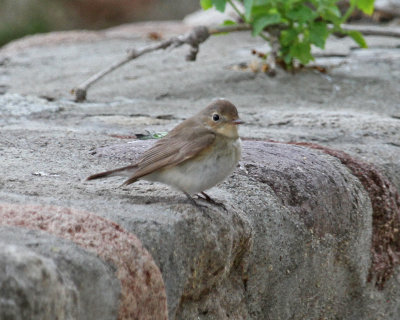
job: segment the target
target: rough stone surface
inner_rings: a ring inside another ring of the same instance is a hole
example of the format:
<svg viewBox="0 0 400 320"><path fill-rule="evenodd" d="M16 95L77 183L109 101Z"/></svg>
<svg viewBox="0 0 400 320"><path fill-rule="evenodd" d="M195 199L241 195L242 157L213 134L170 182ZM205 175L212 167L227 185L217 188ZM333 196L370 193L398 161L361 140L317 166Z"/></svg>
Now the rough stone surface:
<svg viewBox="0 0 400 320"><path fill-rule="evenodd" d="M372 281L376 284L378 288L383 288L387 279L391 277L395 267L397 267L400 257L400 194L397 189L389 179L378 169L374 165L351 156L345 152L310 143L296 143L299 145L310 147L314 149L320 150L339 159L344 165L350 169L351 173L358 178L367 192L371 201L373 211L372 218L372 222L373 228L371 250L372 256L372 261L368 277L368 281Z"/></svg>
<svg viewBox="0 0 400 320"><path fill-rule="evenodd" d="M395 16L400 16L400 1L398 0L377 0L374 5L376 9L380 10L384 12L389 13Z"/></svg>
<svg viewBox="0 0 400 320"><path fill-rule="evenodd" d="M14 244L8 245L1 242L0 247L0 319L16 319L20 320L25 319L40 320L63 319L79 319L78 315L80 310L78 302L78 295L76 287L69 287L66 283L67 279L62 277L53 261L22 246L18 246ZM106 303L106 308L102 308L108 315L112 308L108 308L113 296L109 295L108 300L102 302ZM2 228L1 233L2 237L9 231ZM99 319L108 319L98 314ZM82 310L86 307L82 305Z"/></svg>
<svg viewBox="0 0 400 320"><path fill-rule="evenodd" d="M362 291L366 288L366 278L370 261L369 253L371 232L371 213L370 204L361 185L336 159L315 153L307 149L278 144L270 144L259 142L249 142L244 147L243 165L246 169L251 180L262 183L249 203L256 204L252 215L255 232L253 260L250 262L248 288L257 288L257 290L248 290L252 317L261 319L267 308L270 319L288 319L349 318L351 312L358 318L364 318L366 308L370 301L363 301ZM274 206L262 193L261 189L275 196Z"/></svg>
<svg viewBox="0 0 400 320"><path fill-rule="evenodd" d="M398 266L381 291L366 279L371 262L372 206L370 198L358 180L338 159L308 148L262 142L244 141L244 157L238 170L222 184L210 190L210 195L226 204L228 212L209 206L210 219L187 203L183 195L162 185L140 181L129 187L120 187L121 181L118 177L90 182L82 181L90 174L128 163L151 143L132 141L135 134L150 131L165 132L206 105L215 97L226 97L237 105L241 118L246 121L240 132L242 137L264 140L316 143L346 152L374 165L400 190L400 112L398 107L400 74L400 40L381 37L366 37L370 49L360 51L349 39L330 39L325 52L315 62L329 66L327 75L309 70L293 75L279 71L275 78L235 67L252 61L251 49L264 50L264 43L243 33L210 38L200 48L198 60L193 63L183 61L188 48L150 54L125 66L94 86L88 93L88 102L75 104L68 91L106 65L124 56L126 48L149 45L148 32L155 31L165 38L188 31L186 24L168 22L125 26L96 33L61 33L25 39L8 45L0 51L0 119L1 132L0 137L0 200L11 203L49 205L87 210L114 222L137 236L153 257L162 274L166 289L169 319L398 319L400 315L400 280ZM6 245L22 246L10 238L3 241ZM34 252L45 257L44 252Z"/></svg>
<svg viewBox="0 0 400 320"><path fill-rule="evenodd" d="M166 319L166 299L164 285L159 271L152 259L136 237L127 233L117 225L100 217L79 211L54 207L24 206L0 204L0 226L19 227L28 230L40 230L59 237L70 240L75 244L95 254L111 264L116 269L114 277L118 279L121 287L119 301L115 302L115 296L109 294L116 291L116 280L110 279L106 285L96 279L95 275L103 277L104 270L85 270L86 274L80 274L80 278L75 278L73 284L80 289L79 299L75 296L83 310L76 313L72 318L85 319L90 318L95 319L107 319L118 315L118 319L131 319L135 318L148 319ZM77 268L83 268L87 265L93 265L90 256L81 256L75 263ZM33 310L25 310L40 315L33 303ZM23 268L30 269L28 264L19 268L23 277ZM34 293L26 292L27 299L31 299ZM6 243L11 241L10 237L3 235ZM71 268L70 273L78 272ZM93 300L94 296L103 299Z"/></svg>
<svg viewBox="0 0 400 320"><path fill-rule="evenodd" d="M244 152L240 167L232 177L222 185L219 199L230 205L229 212L212 210L212 224L197 213L192 217L177 217L178 221L172 224L160 221L151 228L133 220L127 228L135 231L152 253L162 270L167 287L170 314L175 314L177 319L188 319L200 314L205 318L216 319L229 317L262 319L267 309L271 319L288 318L302 319L306 317L316 318L321 315L347 317L349 310L342 305L358 305L357 310L353 307L350 311L362 318L370 300L363 297L362 290L367 288L367 278L370 264L371 228L371 206L368 196L356 178L336 159L305 148L281 144L252 141L243 141ZM151 145L153 141L133 141L133 142L95 149L93 156L105 163L113 162L128 163ZM108 184L119 184L116 178L107 182L101 180L95 183L103 187ZM130 198L135 203L142 202L142 195ZM318 306L308 300L318 295ZM185 213L181 205L176 205L175 211ZM165 261L174 252L174 260ZM113 216L114 222L122 217ZM156 186L155 190L162 197Z"/></svg>

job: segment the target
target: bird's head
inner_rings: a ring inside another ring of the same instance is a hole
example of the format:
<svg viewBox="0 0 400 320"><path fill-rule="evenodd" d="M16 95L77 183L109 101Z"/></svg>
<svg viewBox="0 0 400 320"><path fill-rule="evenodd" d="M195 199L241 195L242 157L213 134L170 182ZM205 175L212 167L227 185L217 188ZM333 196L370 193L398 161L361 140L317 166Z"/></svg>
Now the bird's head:
<svg viewBox="0 0 400 320"><path fill-rule="evenodd" d="M239 118L236 107L230 102L224 99L218 99L212 103L202 111L199 114L204 124L218 134L231 138L235 139L239 137L238 134L237 125L245 123Z"/></svg>

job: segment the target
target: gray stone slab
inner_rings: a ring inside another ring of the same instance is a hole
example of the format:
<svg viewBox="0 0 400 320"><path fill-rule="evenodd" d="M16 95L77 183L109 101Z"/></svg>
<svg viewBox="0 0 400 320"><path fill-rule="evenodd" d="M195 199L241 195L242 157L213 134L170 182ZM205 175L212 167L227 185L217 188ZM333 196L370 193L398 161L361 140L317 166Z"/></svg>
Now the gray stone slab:
<svg viewBox="0 0 400 320"><path fill-rule="evenodd" d="M120 286L119 282L112 267L94 255L69 242L41 232L12 227L0 227L0 319L36 319L40 320L51 319L111 319L118 313Z"/></svg>
<svg viewBox="0 0 400 320"><path fill-rule="evenodd" d="M400 188L399 56L398 41L388 38L367 37L371 49L360 51L347 39L332 39L327 51L336 57L321 57L316 60L332 66L327 75L308 70L292 75L279 70L275 79L247 70L236 70L234 65L252 62L251 48L263 49L263 43L244 34L213 37L201 46L198 61L191 63L183 61L187 48L149 54L125 66L97 84L89 91L87 103L73 103L69 90L105 65L122 57L126 48L142 46L152 42L145 37L149 31L158 31L165 37L189 30L185 24L170 22L127 26L97 33L78 32L53 34L20 40L0 50L0 86L5 93L0 96L0 158L0 199L7 202L48 204L85 209L116 222L139 237L162 271L167 293L170 319L220 319L227 318L281 319L328 318L355 319L397 319L399 315L399 276L397 270L381 291L366 281L370 260L372 211L370 200L358 180L335 158L301 147L246 141L244 157L238 170L224 183L210 190L210 194L227 205L228 213L210 206L211 221L187 203L183 195L162 185L144 182L121 188L118 177L89 183L82 180L90 174L129 163L148 143L132 141L135 134L150 131L167 131L205 106L215 97L225 97L237 105L240 115L247 123L240 128L240 136L263 140L312 142L338 149L375 164ZM34 252L41 261L46 258L43 252ZM13 240L6 244L20 246Z"/></svg>

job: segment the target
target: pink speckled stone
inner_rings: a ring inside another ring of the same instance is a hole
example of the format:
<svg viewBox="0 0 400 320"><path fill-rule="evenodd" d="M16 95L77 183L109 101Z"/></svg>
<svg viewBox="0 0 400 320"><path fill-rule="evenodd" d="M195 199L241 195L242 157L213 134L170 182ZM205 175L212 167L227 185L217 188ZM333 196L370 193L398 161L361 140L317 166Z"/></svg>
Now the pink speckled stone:
<svg viewBox="0 0 400 320"><path fill-rule="evenodd" d="M143 246L137 237L123 229L115 223L91 213L68 208L64 208L52 206L28 205L21 205L0 203L0 226L8 226L19 227L34 230L41 230L61 238L67 239L71 241L117 267L116 274L121 284L121 298L118 319L168 319L165 288L161 273L151 256Z"/></svg>

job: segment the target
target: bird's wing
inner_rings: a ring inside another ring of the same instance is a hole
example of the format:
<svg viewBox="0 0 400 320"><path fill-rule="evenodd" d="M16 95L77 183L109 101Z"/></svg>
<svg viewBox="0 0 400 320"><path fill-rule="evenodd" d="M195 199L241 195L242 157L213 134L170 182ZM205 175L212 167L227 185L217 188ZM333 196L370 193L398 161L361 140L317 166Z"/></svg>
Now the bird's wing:
<svg viewBox="0 0 400 320"><path fill-rule="evenodd" d="M193 128L189 126L182 127L178 126L165 137L160 140L152 147L143 153L143 154L137 163L137 169L133 175L128 180L124 182L124 186L130 184L142 177L164 167L173 166L178 164L199 154L203 150L210 146L215 141L215 134L210 129L204 128L193 130Z"/></svg>

